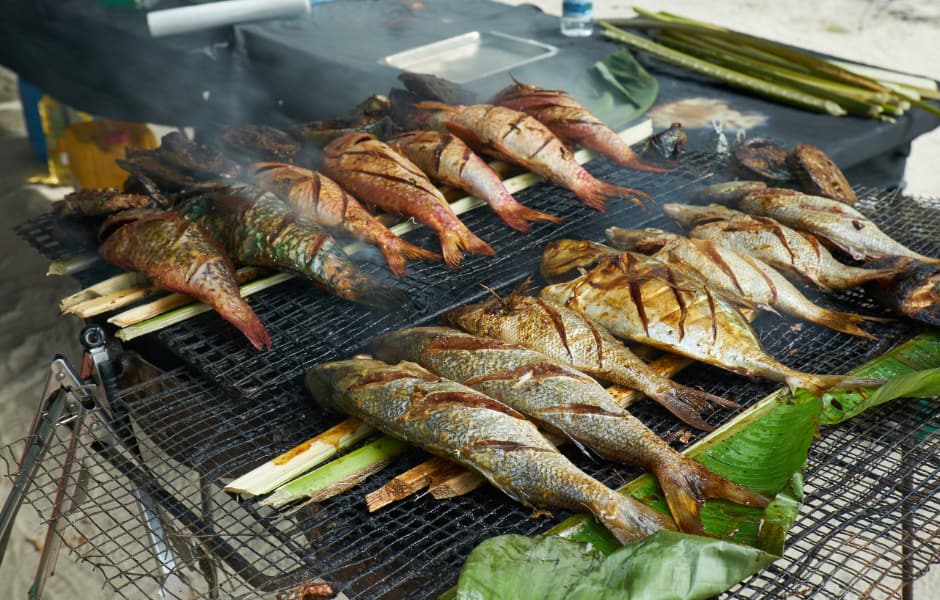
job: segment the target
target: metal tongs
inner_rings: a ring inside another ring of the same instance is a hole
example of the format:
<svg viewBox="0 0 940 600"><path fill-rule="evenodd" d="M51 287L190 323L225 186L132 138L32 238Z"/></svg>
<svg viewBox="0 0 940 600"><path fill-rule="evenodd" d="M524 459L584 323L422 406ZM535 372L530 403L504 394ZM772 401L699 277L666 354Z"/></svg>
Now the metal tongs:
<svg viewBox="0 0 940 600"><path fill-rule="evenodd" d="M53 573L62 539L60 530L66 520L61 517L81 502L79 484L84 478L88 448L104 454L117 454L135 466L142 467L143 463L131 426L129 417L117 400L119 390L117 357L122 349L115 343L109 343L103 329L96 324L82 329L80 340L85 350L81 375L77 374L63 356L57 356L50 365L50 374L32 422L11 492L0 512L0 563L4 556L15 519L58 427L70 427L70 435L57 485L37 573L29 593L29 599L41 599L46 579ZM134 487L135 493L144 523L149 531L152 549L164 575L159 591L159 597L185 599L192 595L189 585L177 572L176 564L155 501L145 489Z"/></svg>

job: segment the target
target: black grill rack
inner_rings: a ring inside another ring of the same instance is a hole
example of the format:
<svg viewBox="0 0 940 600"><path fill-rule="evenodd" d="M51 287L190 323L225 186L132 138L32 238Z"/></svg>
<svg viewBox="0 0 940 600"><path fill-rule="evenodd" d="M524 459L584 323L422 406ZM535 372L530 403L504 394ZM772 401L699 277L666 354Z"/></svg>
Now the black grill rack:
<svg viewBox="0 0 940 600"><path fill-rule="evenodd" d="M458 272L439 265L415 264L401 285L415 300L407 313L380 313L334 299L296 280L253 296L251 302L273 335L275 350L258 354L223 321L209 313L161 332L152 339L185 364L124 392L122 398L131 415L146 459L143 470L109 453L93 453L88 499L66 516L72 531L88 540L72 551L105 573L123 596L152 591L159 574L139 518L127 511L135 485L149 490L161 506L182 567L205 597L265 598L298 583L322 577L353 598L410 598L435 596L455 584L460 565L473 546L494 534L542 532L568 514L559 510L552 519L539 519L489 486L445 502L418 495L369 515L362 496L428 456L415 449L356 489L322 503L277 512L254 500L240 500L222 492L225 482L343 419L324 413L310 401L299 382L306 367L362 351L373 336L407 324L436 322L443 311L487 295L480 283L504 294L535 272L544 242L566 236L600 240L609 225L674 228L655 207L647 211L614 200L606 216L584 208L570 195L544 183L517 195L524 204L565 217L563 226L542 225L528 237L511 231L481 209L464 218L470 228L498 248L498 257L469 258ZM806 475L807 502L792 530L786 557L725 595L734 598L806 596L832 598L897 596L902 585L939 561L937 427L940 405L930 400L888 405L841 426L826 428L812 448ZM924 329L904 319L871 327L875 340L856 338L816 326L763 315L754 324L769 352L795 368L839 374L872 359ZM875 190L860 190L859 208L875 217L885 231L925 254L940 255L940 201ZM601 159L588 166L600 178L648 191L660 202L685 201L690 188L723 176L724 164L718 156L695 154L678 171L665 175L628 173ZM675 379L750 405L778 387L696 363ZM67 436L61 431L27 500L45 515L65 451ZM684 429L655 403L644 399L630 410L680 450L700 436L683 437ZM588 458L564 447L578 465L608 485L621 485L639 474L635 469ZM883 314L862 292L853 291L815 300L830 307L870 314ZM43 217L25 224L18 231L44 253L47 249L31 232L56 230L61 224ZM722 409L707 417L716 426L735 415ZM435 248L431 235L419 232L410 240Z"/></svg>

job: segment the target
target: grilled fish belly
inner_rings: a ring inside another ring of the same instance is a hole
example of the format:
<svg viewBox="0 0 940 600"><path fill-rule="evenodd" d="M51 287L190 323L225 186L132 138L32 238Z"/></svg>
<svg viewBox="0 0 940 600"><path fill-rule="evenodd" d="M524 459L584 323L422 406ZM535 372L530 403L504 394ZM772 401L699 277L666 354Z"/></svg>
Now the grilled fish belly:
<svg viewBox="0 0 940 600"><path fill-rule="evenodd" d="M308 371L306 385L315 398L326 406L358 417L387 433L405 440L439 456L451 459L479 472L496 487L527 506L540 507L550 506L591 512L623 543L639 539L657 530L675 528L669 518L645 505L617 493L582 472L559 452L517 411L472 389L436 376L416 364L404 362L393 365L370 359L355 359L319 365Z"/></svg>

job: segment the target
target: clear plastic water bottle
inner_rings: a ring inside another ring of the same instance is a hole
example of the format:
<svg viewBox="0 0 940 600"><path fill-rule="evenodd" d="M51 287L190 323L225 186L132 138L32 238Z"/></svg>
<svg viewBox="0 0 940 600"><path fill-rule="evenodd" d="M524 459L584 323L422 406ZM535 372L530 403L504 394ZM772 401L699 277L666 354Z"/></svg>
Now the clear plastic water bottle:
<svg viewBox="0 0 940 600"><path fill-rule="evenodd" d="M583 37L590 36L593 32L593 0L563 0L563 4L561 22L561 34L571 37Z"/></svg>

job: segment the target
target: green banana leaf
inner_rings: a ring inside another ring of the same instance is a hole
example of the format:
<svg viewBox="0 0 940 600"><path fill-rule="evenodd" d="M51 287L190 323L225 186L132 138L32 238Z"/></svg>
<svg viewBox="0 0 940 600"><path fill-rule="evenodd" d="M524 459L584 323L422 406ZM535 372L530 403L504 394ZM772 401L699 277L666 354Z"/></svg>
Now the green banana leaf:
<svg viewBox="0 0 940 600"><path fill-rule="evenodd" d="M659 88L658 81L643 68L628 50L624 49L613 53L602 61L596 62L591 72L594 87L598 92L596 96L585 102L585 106L610 128L619 129L646 113L653 105L658 95Z"/></svg>
<svg viewBox="0 0 940 600"><path fill-rule="evenodd" d="M889 380L879 391L871 390L826 393L822 400L800 389L793 395L784 389L769 396L686 452L719 474L774 498L766 511L710 500L702 511L703 525L713 539L663 531L642 541L621 547L602 526L586 514L571 517L541 537L501 536L484 542L469 555L456 589L456 598L496 600L515 598L628 598L632 600L709 597L728 589L783 554L786 533L796 517L803 499L802 472L811 442L820 424L836 424L890 399L908 396L934 396L940 394L940 333L924 333L852 372L858 375ZM645 475L627 484L621 491L667 511L656 479ZM540 543L555 536L562 540Z"/></svg>

